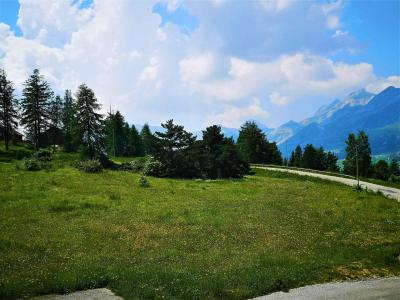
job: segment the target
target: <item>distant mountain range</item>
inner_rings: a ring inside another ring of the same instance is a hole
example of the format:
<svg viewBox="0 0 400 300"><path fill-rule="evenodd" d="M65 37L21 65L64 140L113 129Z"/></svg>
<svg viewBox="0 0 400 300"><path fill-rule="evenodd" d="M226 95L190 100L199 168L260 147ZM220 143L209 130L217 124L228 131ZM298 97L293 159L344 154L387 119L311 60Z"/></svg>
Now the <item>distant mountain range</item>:
<svg viewBox="0 0 400 300"><path fill-rule="evenodd" d="M370 93L363 89L352 93L342 99L336 99L329 104L325 106L320 107L313 116L300 122L290 121L274 129L266 126L258 122L256 122L259 127L266 135L268 140L277 142L279 148L283 156L289 155L297 145L305 146L307 144L312 144L317 147L323 146L325 150L334 151L341 159L345 154L345 141L350 132L356 133L360 130L364 130L369 137L373 155L393 153L400 151L400 88L388 87L377 95ZM221 125L222 131L225 135L237 140L239 133L239 129L225 127ZM163 131L163 128L159 126L150 126L151 131ZM200 130L193 132L199 139L203 133ZM139 131L143 125L136 125Z"/></svg>
<svg viewBox="0 0 400 300"><path fill-rule="evenodd" d="M312 144L316 146L322 146L327 150L334 151L340 158L345 156L345 141L350 132L356 133L360 130L364 130L369 137L372 151L374 155L400 151L400 88L389 87L377 95L369 93L364 90L352 93L342 100L335 100L330 104L319 109L314 116L298 123L294 122L290 123L291 134L272 136L267 137L278 142L281 151L283 155L289 154L297 145L305 146L307 144ZM274 131L282 131L281 127L289 127L284 124Z"/></svg>

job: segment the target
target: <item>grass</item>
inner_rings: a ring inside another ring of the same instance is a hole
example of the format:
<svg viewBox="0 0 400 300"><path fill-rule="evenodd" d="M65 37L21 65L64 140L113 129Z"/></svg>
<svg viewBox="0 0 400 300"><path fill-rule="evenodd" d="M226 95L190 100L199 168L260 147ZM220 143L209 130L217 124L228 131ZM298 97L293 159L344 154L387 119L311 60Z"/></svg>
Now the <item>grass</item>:
<svg viewBox="0 0 400 300"><path fill-rule="evenodd" d="M126 299L244 299L308 284L362 277L400 275L400 266L395 257L400 251L400 204L378 194L355 190L347 186L314 178L260 170L242 180L220 180L214 181L162 179L148 177L150 188L139 187L140 174L107 170L99 174L82 173L70 166L76 156L62 154L56 156L53 169L49 171L29 172L15 169L15 161L0 164L0 299L24 298L51 293L63 293L82 289L107 286Z"/></svg>

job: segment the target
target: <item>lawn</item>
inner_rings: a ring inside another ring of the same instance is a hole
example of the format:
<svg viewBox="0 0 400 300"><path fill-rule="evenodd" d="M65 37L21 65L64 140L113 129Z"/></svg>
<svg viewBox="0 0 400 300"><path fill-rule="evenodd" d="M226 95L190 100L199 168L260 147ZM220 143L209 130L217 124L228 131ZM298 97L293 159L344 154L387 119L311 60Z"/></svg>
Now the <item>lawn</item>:
<svg viewBox="0 0 400 300"><path fill-rule="evenodd" d="M0 163L0 299L11 299L51 293L62 293L82 289L107 286L126 299L244 299L308 284L361 277L400 275L400 264L395 257L400 251L400 203L374 193L356 191L347 186L318 179L260 170L242 180L227 180L209 181L148 178L151 186L147 188L139 187L140 174L108 170L98 174L85 174L69 166L74 157L64 154L55 159L53 170L28 172L16 167L17 162Z"/></svg>

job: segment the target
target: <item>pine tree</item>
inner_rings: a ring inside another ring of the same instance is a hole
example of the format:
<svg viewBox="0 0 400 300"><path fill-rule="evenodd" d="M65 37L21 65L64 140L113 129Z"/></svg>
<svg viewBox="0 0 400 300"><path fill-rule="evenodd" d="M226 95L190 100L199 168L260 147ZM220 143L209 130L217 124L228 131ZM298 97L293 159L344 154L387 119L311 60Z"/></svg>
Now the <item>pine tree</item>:
<svg viewBox="0 0 400 300"><path fill-rule="evenodd" d="M21 124L26 126L28 138L36 149L43 145L42 140L43 139L42 134L46 129L48 125L49 111L49 106L50 100L53 94L48 84L40 74L38 69L34 69L33 73L25 83L25 87L23 90L23 97L21 101L22 113Z"/></svg>
<svg viewBox="0 0 400 300"><path fill-rule="evenodd" d="M305 146L304 151L302 156L301 167L305 168L314 169L316 168L316 160L317 152L313 145L309 144Z"/></svg>
<svg viewBox="0 0 400 300"><path fill-rule="evenodd" d="M76 106L70 90L66 90L64 97L64 103L62 119L63 126L64 144L64 152L72 152L77 150L79 142L76 137L77 129Z"/></svg>
<svg viewBox="0 0 400 300"><path fill-rule="evenodd" d="M196 140L192 133L185 131L183 126L177 125L173 123L173 120L168 120L167 122L161 125L165 130L165 132L156 132L155 135L157 139L155 146L154 157L164 166L164 175L167 177L196 177L196 174L193 161L189 156L190 151Z"/></svg>
<svg viewBox="0 0 400 300"><path fill-rule="evenodd" d="M130 147L131 155L136 156L143 156L145 153L142 138L138 131L134 125L132 125L130 133L131 137L130 138Z"/></svg>
<svg viewBox="0 0 400 300"><path fill-rule="evenodd" d="M370 175L372 167L371 162L372 161L371 154L371 150L368 137L364 131L360 131L358 135L357 141L358 145L359 165L360 176L367 177Z"/></svg>
<svg viewBox="0 0 400 300"><path fill-rule="evenodd" d="M290 166L299 167L301 166L302 156L302 149L300 145L298 145L292 153L290 159L290 163L289 161Z"/></svg>
<svg viewBox="0 0 400 300"><path fill-rule="evenodd" d="M200 146L200 150L197 154L198 165L203 176L207 178L225 178L229 177L234 178L240 178L249 171L249 165L242 159L234 142L231 138L226 138L221 131L221 126L214 125L206 128L203 132L203 137L199 144Z"/></svg>
<svg viewBox="0 0 400 300"><path fill-rule="evenodd" d="M239 132L239 136L237 142L237 146L242 156L247 162L252 163L268 163L269 160L268 145L265 135L258 127L255 122L247 121L241 127Z"/></svg>
<svg viewBox="0 0 400 300"><path fill-rule="evenodd" d="M379 160L374 166L374 170L373 174L374 178L380 179L383 180L388 180L390 173L389 167L386 161L384 160Z"/></svg>
<svg viewBox="0 0 400 300"><path fill-rule="evenodd" d="M389 169L390 175L399 176L400 176L400 170L399 165L396 159L392 159L390 164Z"/></svg>
<svg viewBox="0 0 400 300"><path fill-rule="evenodd" d="M343 164L345 174L354 175L356 175L356 153L357 141L356 137L354 133L350 133L346 141L346 157Z"/></svg>
<svg viewBox="0 0 400 300"><path fill-rule="evenodd" d="M357 171L357 162L358 164L359 175L363 177L367 177L370 175L372 167L371 166L371 151L369 141L367 136L364 131L360 131L357 137L352 133L350 133L346 142L347 145L346 150L347 155L344 163L344 173L352 175L356 175Z"/></svg>
<svg viewBox="0 0 400 300"><path fill-rule="evenodd" d="M2 130L2 133L5 144L5 149L9 151L9 144L11 140L12 136L18 125L17 121L18 117L17 108L17 103L14 97L14 88L12 82L7 79L7 75L4 70L0 69L0 130Z"/></svg>
<svg viewBox="0 0 400 300"><path fill-rule="evenodd" d="M127 135L126 137L124 129L125 123L124 118L120 112L117 110L115 114L110 112L105 121L105 143L106 149L108 153L114 156L123 156L125 152Z"/></svg>
<svg viewBox="0 0 400 300"><path fill-rule="evenodd" d="M57 142L60 145L63 141L62 127L63 109L63 102L60 96L58 95L51 101L49 111L49 136L51 143L53 147L53 153L55 150Z"/></svg>
<svg viewBox="0 0 400 300"><path fill-rule="evenodd" d="M237 142L237 146L240 153L245 160L250 163L263 163L282 164L282 157L280 152L277 147L276 143L269 143L265 135L255 122L248 121L242 125L240 130L239 135Z"/></svg>
<svg viewBox="0 0 400 300"><path fill-rule="evenodd" d="M97 158L98 159L105 156L102 115L97 112L100 108L94 93L91 89L84 84L83 84L78 87L76 98L77 115L79 135L82 146L82 155L91 159Z"/></svg>
<svg viewBox="0 0 400 300"><path fill-rule="evenodd" d="M332 172L337 172L339 171L339 167L337 165L338 158L337 157L333 152L327 152L326 155L325 169Z"/></svg>
<svg viewBox="0 0 400 300"><path fill-rule="evenodd" d="M142 129L140 134L143 142L144 150L145 154L148 155L152 155L154 151L155 141L154 135L152 133L148 124L146 123L145 123Z"/></svg>
<svg viewBox="0 0 400 300"><path fill-rule="evenodd" d="M321 147L315 150L315 155L313 169L322 171L327 169L326 162L326 154L324 151L323 147Z"/></svg>

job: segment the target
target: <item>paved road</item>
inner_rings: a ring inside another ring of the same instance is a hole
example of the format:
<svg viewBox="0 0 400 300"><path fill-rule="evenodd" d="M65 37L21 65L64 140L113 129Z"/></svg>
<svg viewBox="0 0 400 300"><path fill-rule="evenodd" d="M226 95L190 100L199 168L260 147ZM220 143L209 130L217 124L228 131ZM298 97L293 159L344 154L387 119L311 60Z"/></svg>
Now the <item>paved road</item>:
<svg viewBox="0 0 400 300"><path fill-rule="evenodd" d="M338 182L346 184L346 185L355 186L357 185L357 180L349 178L337 177L337 176L321 174L317 173L297 170L283 168L271 167L254 166L254 168L264 169L276 171L286 172L320 178L324 179ZM360 181L360 186L364 189L368 189L376 192L380 192L389 197L395 199L400 202L400 189L393 188L362 181Z"/></svg>
<svg viewBox="0 0 400 300"><path fill-rule="evenodd" d="M33 300L123 300L123 298L116 296L113 292L106 288L99 288L97 289L93 289L81 291L74 292L69 294L61 295L50 295L37 297L32 299Z"/></svg>
<svg viewBox="0 0 400 300"><path fill-rule="evenodd" d="M289 300L293 299L300 300L336 300L340 299L359 300L375 300L379 299L386 300L400 300L400 277L393 277L391 278L375 279L350 282L343 282L322 284L312 285L291 290L287 293L283 292L279 292L252 299L255 300Z"/></svg>

